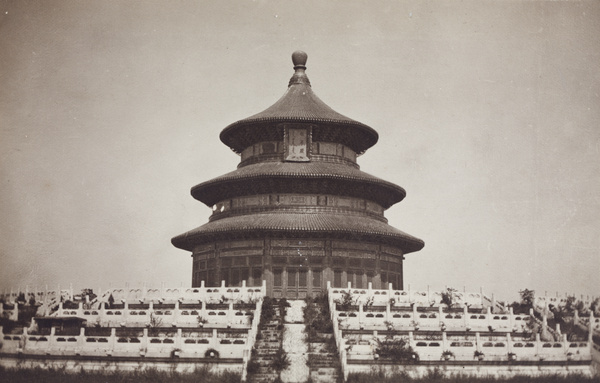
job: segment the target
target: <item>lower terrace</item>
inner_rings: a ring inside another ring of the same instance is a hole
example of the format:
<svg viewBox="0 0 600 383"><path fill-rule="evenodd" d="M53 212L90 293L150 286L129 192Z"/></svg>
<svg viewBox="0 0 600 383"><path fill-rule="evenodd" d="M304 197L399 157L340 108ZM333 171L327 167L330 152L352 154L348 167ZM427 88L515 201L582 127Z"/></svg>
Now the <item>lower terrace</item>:
<svg viewBox="0 0 600 383"><path fill-rule="evenodd" d="M489 299L478 293L462 293L463 299L459 299L450 307L434 297L442 294L419 293L388 289L384 290L346 288L342 289L328 287L328 299L337 347L344 376L351 372L364 372L375 366L415 365L420 366L452 365L459 369L476 368L472 372L477 374L484 370L509 373L519 368L535 368L530 373L549 371L560 373L569 372L569 366L584 374L591 374L592 354L597 352L592 341L593 328L591 324L585 339L567 339L566 335L548 328L546 318L537 319L532 309L528 315L514 314L510 308L504 309L494 304L493 299ZM398 348L397 352L405 351L411 354L410 358L399 360L390 360L389 355L382 355L382 349ZM435 299L411 299L415 297L431 297Z"/></svg>

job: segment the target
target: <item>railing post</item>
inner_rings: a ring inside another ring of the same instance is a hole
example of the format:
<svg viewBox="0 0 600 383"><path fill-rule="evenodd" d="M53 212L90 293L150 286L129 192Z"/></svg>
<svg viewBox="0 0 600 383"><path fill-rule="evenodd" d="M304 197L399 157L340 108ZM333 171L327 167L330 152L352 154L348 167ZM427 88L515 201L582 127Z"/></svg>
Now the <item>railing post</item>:
<svg viewBox="0 0 600 383"><path fill-rule="evenodd" d="M143 328L143 331L141 343L141 348L145 355L149 343L148 334L149 333L148 328Z"/></svg>
<svg viewBox="0 0 600 383"><path fill-rule="evenodd" d="M54 346L56 346L56 329L55 327L51 327L50 332L50 334L48 338L49 346L49 348L52 348Z"/></svg>
<svg viewBox="0 0 600 383"><path fill-rule="evenodd" d="M231 327L232 322L233 324L233 319L235 318L234 313L233 303L231 300L228 304L227 319L228 323L227 324L228 327Z"/></svg>
<svg viewBox="0 0 600 383"><path fill-rule="evenodd" d="M202 300L201 305L201 315L203 319L207 320L206 302L206 300Z"/></svg>
<svg viewBox="0 0 600 383"><path fill-rule="evenodd" d="M386 321L390 321L392 316L391 315L391 305L389 299L386 303L386 310L385 319Z"/></svg>
<svg viewBox="0 0 600 383"><path fill-rule="evenodd" d="M43 316L44 314L45 316L48 311L48 286L46 283L45 287L45 291L44 296L43 305L45 309L45 313L44 311Z"/></svg>
<svg viewBox="0 0 600 383"><path fill-rule="evenodd" d="M182 330L183 329L179 328L177 330L175 342L175 347L181 349L183 345L182 336Z"/></svg>
<svg viewBox="0 0 600 383"><path fill-rule="evenodd" d="M111 355L114 353L116 346L116 328L111 328L110 340L109 340Z"/></svg>
<svg viewBox="0 0 600 383"><path fill-rule="evenodd" d="M214 327L211 342L211 346L216 349L217 349L218 345L218 342L217 329L215 328Z"/></svg>
<svg viewBox="0 0 600 383"><path fill-rule="evenodd" d="M546 334L548 332L547 319L545 312L542 318L542 334Z"/></svg>
<svg viewBox="0 0 600 383"><path fill-rule="evenodd" d="M364 306L362 302L359 303L358 320L359 324L359 328L362 328L363 326L363 325Z"/></svg>
<svg viewBox="0 0 600 383"><path fill-rule="evenodd" d="M484 298L484 290L482 285L480 288L480 303L483 307L485 301Z"/></svg>
<svg viewBox="0 0 600 383"><path fill-rule="evenodd" d="M86 342L85 327L81 327L80 329L80 333L77 342L78 346L83 346Z"/></svg>
<svg viewBox="0 0 600 383"><path fill-rule="evenodd" d="M447 350L449 349L448 346L447 334L444 330L444 332L442 332L442 352Z"/></svg>
<svg viewBox="0 0 600 383"><path fill-rule="evenodd" d="M593 341L594 323L595 319L594 316L594 312L590 310L589 324L588 335L588 342L590 342L590 345Z"/></svg>
<svg viewBox="0 0 600 383"><path fill-rule="evenodd" d="M173 312L173 324L177 325L179 321L180 315L180 302L178 298L175 303L175 308Z"/></svg>

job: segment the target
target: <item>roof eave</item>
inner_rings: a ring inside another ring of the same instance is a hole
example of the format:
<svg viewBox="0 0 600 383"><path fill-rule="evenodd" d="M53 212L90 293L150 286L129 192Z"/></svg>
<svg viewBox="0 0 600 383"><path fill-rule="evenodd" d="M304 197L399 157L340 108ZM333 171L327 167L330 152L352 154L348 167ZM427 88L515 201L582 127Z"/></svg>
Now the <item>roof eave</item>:
<svg viewBox="0 0 600 383"><path fill-rule="evenodd" d="M289 118L275 117L262 118L246 120L241 120L231 124L222 130L219 137L221 141L239 155L246 147L237 143L234 138L236 133L246 128L253 129L261 128L268 129L268 125L274 125L290 123L313 124L318 125L320 129L326 129L327 125L352 129L362 132L365 139L361 139L354 143L354 148L359 156L378 142L379 136L377 132L372 128L364 124L357 122L330 119L290 117ZM277 137L281 139L284 137Z"/></svg>
<svg viewBox="0 0 600 383"><path fill-rule="evenodd" d="M402 250L403 254L407 254L419 251L424 248L425 244L423 240L413 237L407 238L399 236L358 232L346 231L324 230L315 231L313 230L268 229L263 228L231 230L223 231L197 232L198 228L172 238L171 242L176 248L193 252L194 247L210 242L223 239L231 240L232 236L236 237L253 238L258 236L271 235L277 236L283 234L287 236L292 235L318 237L331 236L350 237L355 238L358 236L365 239L371 239L377 241L382 241L397 246Z"/></svg>

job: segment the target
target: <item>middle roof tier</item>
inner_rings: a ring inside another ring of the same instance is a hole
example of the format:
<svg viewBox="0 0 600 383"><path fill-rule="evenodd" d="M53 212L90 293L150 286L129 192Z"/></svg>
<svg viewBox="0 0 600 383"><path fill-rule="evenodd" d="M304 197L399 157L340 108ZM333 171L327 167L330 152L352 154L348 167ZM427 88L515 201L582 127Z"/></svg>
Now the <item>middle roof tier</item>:
<svg viewBox="0 0 600 383"><path fill-rule="evenodd" d="M319 162L294 163L286 162L262 162L245 166L226 174L194 186L190 191L193 197L210 207L225 199L242 196L262 194L280 193L327 194L369 199L379 204L385 209L402 200L406 195L405 189L364 172L354 167L339 163Z"/></svg>

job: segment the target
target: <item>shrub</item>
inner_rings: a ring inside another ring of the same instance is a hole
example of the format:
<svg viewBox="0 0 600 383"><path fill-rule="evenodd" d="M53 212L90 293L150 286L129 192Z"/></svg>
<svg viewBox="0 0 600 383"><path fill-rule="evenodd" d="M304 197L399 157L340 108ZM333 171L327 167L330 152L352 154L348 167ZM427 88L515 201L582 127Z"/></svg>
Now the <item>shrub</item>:
<svg viewBox="0 0 600 383"><path fill-rule="evenodd" d="M336 299L336 304L340 306L339 309L341 311L349 311L354 303L354 300L351 292L349 291L343 291L342 294L343 294L341 299L337 300Z"/></svg>
<svg viewBox="0 0 600 383"><path fill-rule="evenodd" d="M533 308L533 304L535 299L535 290L524 289L519 291L519 293L521 297L521 304L529 309L529 308Z"/></svg>
<svg viewBox="0 0 600 383"><path fill-rule="evenodd" d="M376 352L379 356L383 358L390 359L396 362L418 362L418 356L413 350L405 339L387 339L383 340L377 339L377 345Z"/></svg>
<svg viewBox="0 0 600 383"><path fill-rule="evenodd" d="M264 298L261 311L261 315L260 320L261 324L266 323L272 320L273 316L275 315L274 304L274 299L268 296Z"/></svg>
<svg viewBox="0 0 600 383"><path fill-rule="evenodd" d="M250 360L247 365L247 373L249 374L253 374L258 372L260 367L260 365L258 362L254 360Z"/></svg>
<svg viewBox="0 0 600 383"><path fill-rule="evenodd" d="M280 316L282 320L282 322L285 317L287 312L287 308L290 307L290 303L288 302L286 298L283 298L278 301L278 304L280 312Z"/></svg>
<svg viewBox="0 0 600 383"><path fill-rule="evenodd" d="M329 303L327 294L325 293L312 298L310 297L306 298L306 305L303 310L307 336L309 341L314 341L318 340L318 332L328 333L332 333L333 329L333 324L330 318Z"/></svg>
<svg viewBox="0 0 600 383"><path fill-rule="evenodd" d="M272 365L275 370L279 372L287 368L290 364L289 358L286 352L282 350L280 350L280 351L275 357L272 362Z"/></svg>
<svg viewBox="0 0 600 383"><path fill-rule="evenodd" d="M446 350L442 352L441 359L444 360L449 360L455 357L454 353L453 352L449 350Z"/></svg>
<svg viewBox="0 0 600 383"><path fill-rule="evenodd" d="M441 293L441 303L445 304L450 308L454 303L455 298L456 296L457 290L453 288L447 288L446 290Z"/></svg>

